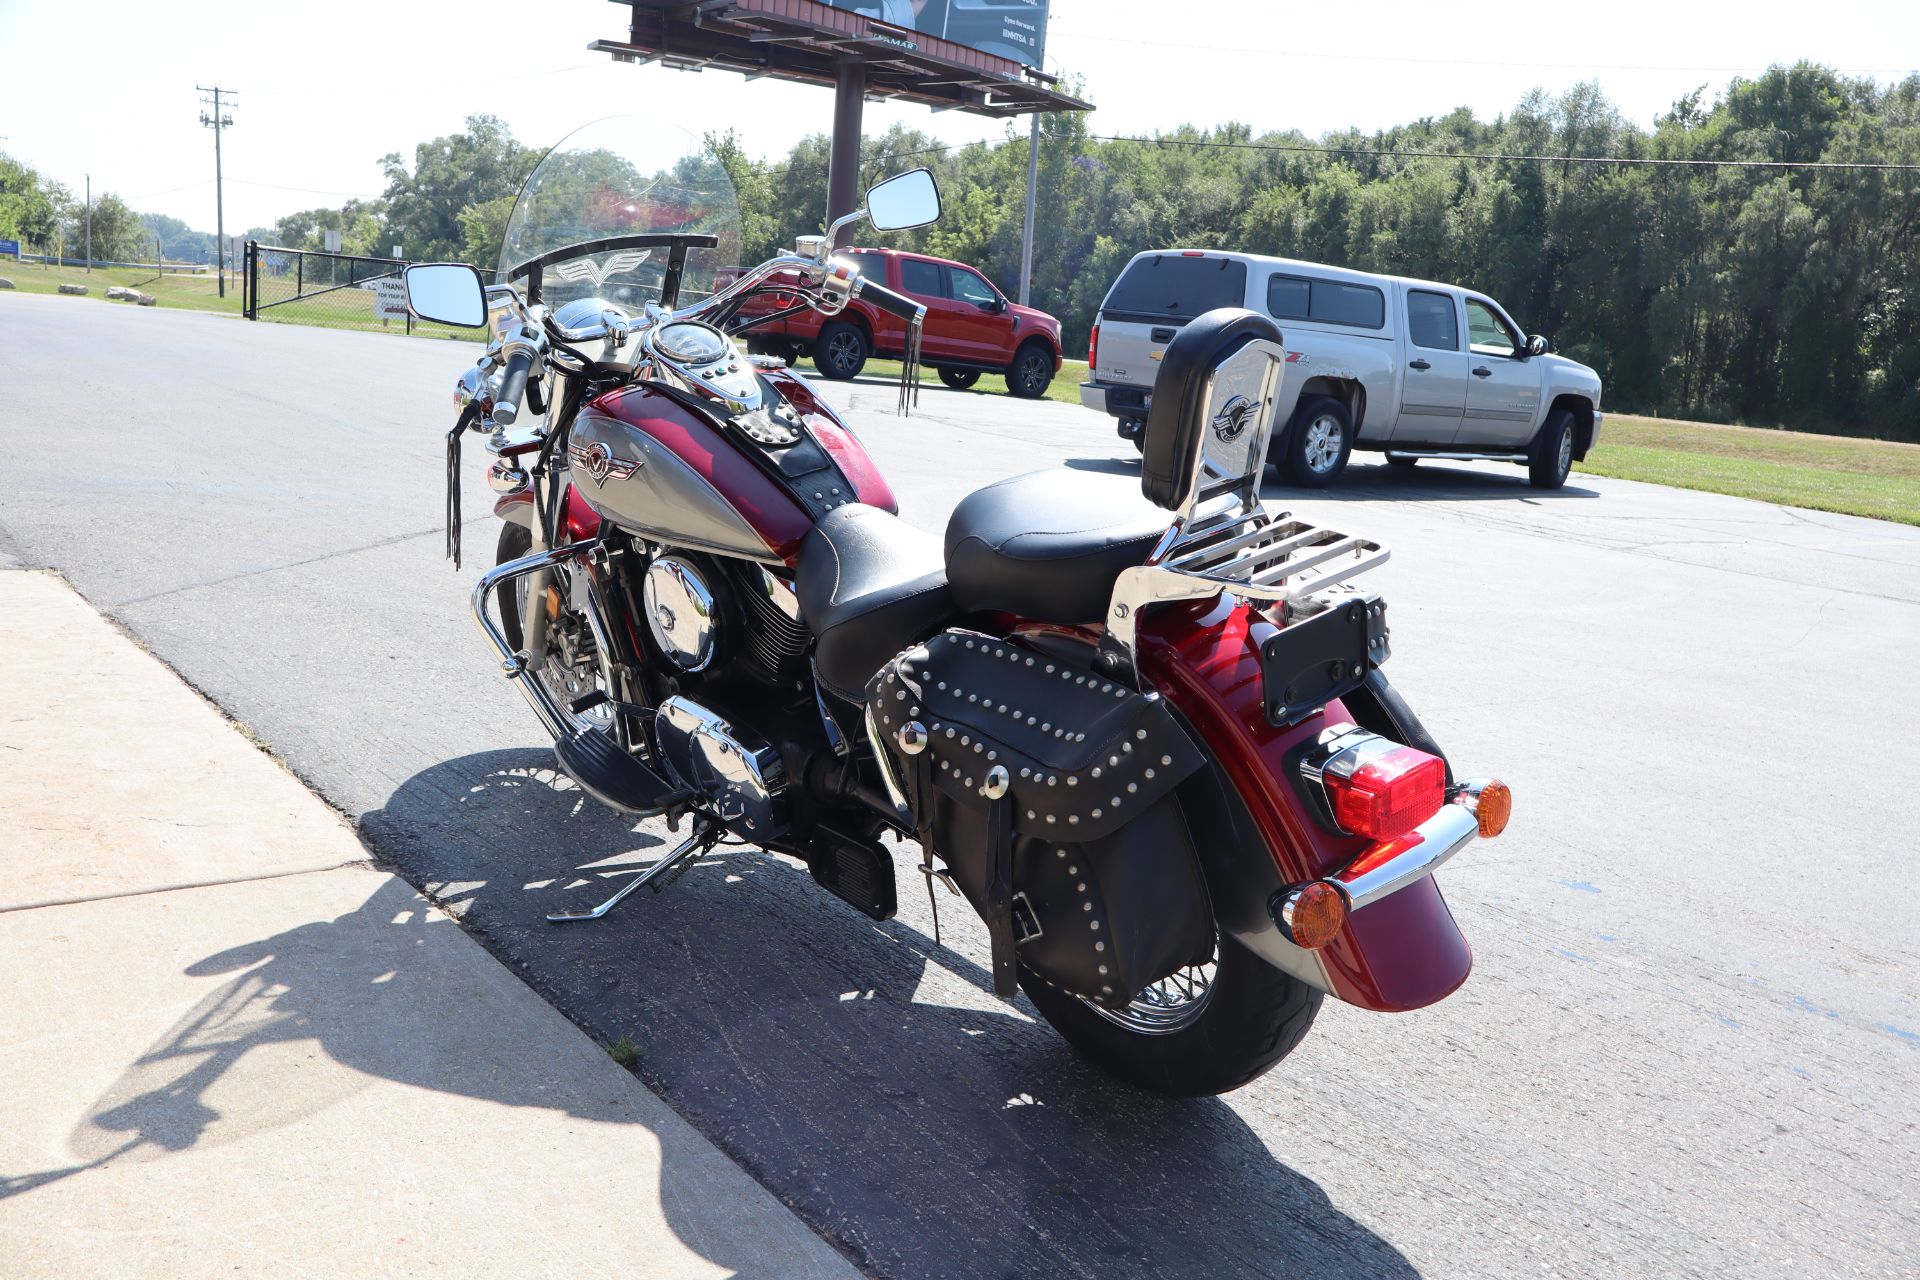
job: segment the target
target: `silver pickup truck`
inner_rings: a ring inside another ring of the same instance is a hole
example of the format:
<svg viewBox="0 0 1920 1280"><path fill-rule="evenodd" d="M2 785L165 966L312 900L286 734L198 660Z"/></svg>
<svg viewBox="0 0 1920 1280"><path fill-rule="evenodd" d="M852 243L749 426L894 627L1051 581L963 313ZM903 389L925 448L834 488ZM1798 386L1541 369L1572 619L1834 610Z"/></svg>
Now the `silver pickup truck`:
<svg viewBox="0 0 1920 1280"><path fill-rule="evenodd" d="M1384 452L1391 463L1411 466L1421 458L1492 459L1526 465L1534 486L1557 489L1597 440L1602 423L1600 378L1590 367L1550 353L1546 339L1528 335L1489 297L1452 285L1365 273L1312 263L1214 250L1164 250L1134 257L1108 292L1094 327L1088 382L1082 385L1082 403L1119 419L1119 434L1138 443L1161 354L1180 326L1209 310L1227 305L1265 312L1280 323L1289 355L1270 458L1292 482L1312 488L1327 485L1343 470L1353 449Z"/></svg>

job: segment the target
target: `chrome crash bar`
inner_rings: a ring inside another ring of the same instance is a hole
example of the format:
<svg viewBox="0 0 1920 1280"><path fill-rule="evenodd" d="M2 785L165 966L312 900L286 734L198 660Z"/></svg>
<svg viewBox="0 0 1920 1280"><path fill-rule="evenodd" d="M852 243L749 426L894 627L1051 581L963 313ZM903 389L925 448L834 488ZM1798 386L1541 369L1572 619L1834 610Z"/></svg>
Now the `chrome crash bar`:
<svg viewBox="0 0 1920 1280"><path fill-rule="evenodd" d="M498 566L481 577L472 592L472 609L479 628L500 654L502 674L515 681L536 715L556 740L570 733L567 719L530 664L527 655L510 645L490 614L489 599L499 587L520 577L593 552L602 545L599 538L531 554Z"/></svg>

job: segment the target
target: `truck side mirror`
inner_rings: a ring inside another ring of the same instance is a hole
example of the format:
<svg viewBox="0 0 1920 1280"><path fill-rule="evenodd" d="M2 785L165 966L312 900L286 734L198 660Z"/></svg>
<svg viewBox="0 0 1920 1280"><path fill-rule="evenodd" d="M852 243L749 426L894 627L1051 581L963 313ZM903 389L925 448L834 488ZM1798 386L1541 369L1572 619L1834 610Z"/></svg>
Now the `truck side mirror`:
<svg viewBox="0 0 1920 1280"><path fill-rule="evenodd" d="M1536 356L1548 353L1551 349L1550 344L1544 336L1535 333L1527 339L1526 350L1529 355Z"/></svg>

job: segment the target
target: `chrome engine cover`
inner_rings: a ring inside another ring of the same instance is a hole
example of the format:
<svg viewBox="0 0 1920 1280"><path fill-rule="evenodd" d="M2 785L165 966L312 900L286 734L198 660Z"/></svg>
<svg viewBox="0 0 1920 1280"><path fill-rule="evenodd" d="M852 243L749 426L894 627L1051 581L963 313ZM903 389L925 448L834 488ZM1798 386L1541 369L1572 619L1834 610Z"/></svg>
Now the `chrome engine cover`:
<svg viewBox="0 0 1920 1280"><path fill-rule="evenodd" d="M694 562L670 555L656 558L646 571L643 589L644 610L654 642L665 657L683 672L699 672L713 663L717 647L717 607L714 589Z"/></svg>
<svg viewBox="0 0 1920 1280"><path fill-rule="evenodd" d="M661 761L674 781L701 794L733 832L762 841L785 833L788 819L785 798L788 780L784 764L777 750L756 735L733 728L719 713L678 694L662 702L653 721Z"/></svg>

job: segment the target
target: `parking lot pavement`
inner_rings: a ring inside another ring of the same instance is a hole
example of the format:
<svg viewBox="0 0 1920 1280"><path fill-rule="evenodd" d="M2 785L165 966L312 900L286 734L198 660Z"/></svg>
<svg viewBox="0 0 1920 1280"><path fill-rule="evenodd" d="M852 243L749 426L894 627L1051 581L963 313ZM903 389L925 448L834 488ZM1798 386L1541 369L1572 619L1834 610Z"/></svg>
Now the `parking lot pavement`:
<svg viewBox="0 0 1920 1280"><path fill-rule="evenodd" d="M402 880L371 868L359 840L327 807L53 576L0 571L0 813L6 816L0 942L11 976L0 1004L0 1271L11 1280L89 1276L496 1276L853 1277L859 1273Z"/></svg>
<svg viewBox="0 0 1920 1280"><path fill-rule="evenodd" d="M1327 493L1271 492L1281 506L1388 541L1394 559L1370 579L1390 603L1393 677L1462 769L1506 776L1518 798L1509 834L1448 865L1439 880L1477 955L1474 977L1440 1007L1394 1018L1329 1006L1299 1052L1255 1085L1219 1101L1171 1103L1119 1089L1078 1063L1025 1006L988 995L983 930L947 910L942 950L902 857L900 918L878 927L821 895L794 863L749 853L704 861L672 888L583 931L549 930L540 913L580 901L658 843L556 786L537 728L488 661L466 615L466 593L495 536L476 462L468 465L466 571L439 562L443 429L464 347L401 339L0 300L0 378L9 386L14 470L0 492L0 550L52 565L270 744L356 822L375 848L571 1018L603 1038L634 1037L642 1075L667 1101L872 1274L907 1276L1909 1275L1920 1193L1913 1073L1920 1060L1919 790L1920 530L1581 475L1556 495L1531 490L1513 467L1423 464L1409 474L1361 463ZM879 381L827 386L890 474L909 520L936 531L962 493L1037 466L1133 474L1132 455L1102 419L1077 407L933 390L904 422Z"/></svg>

